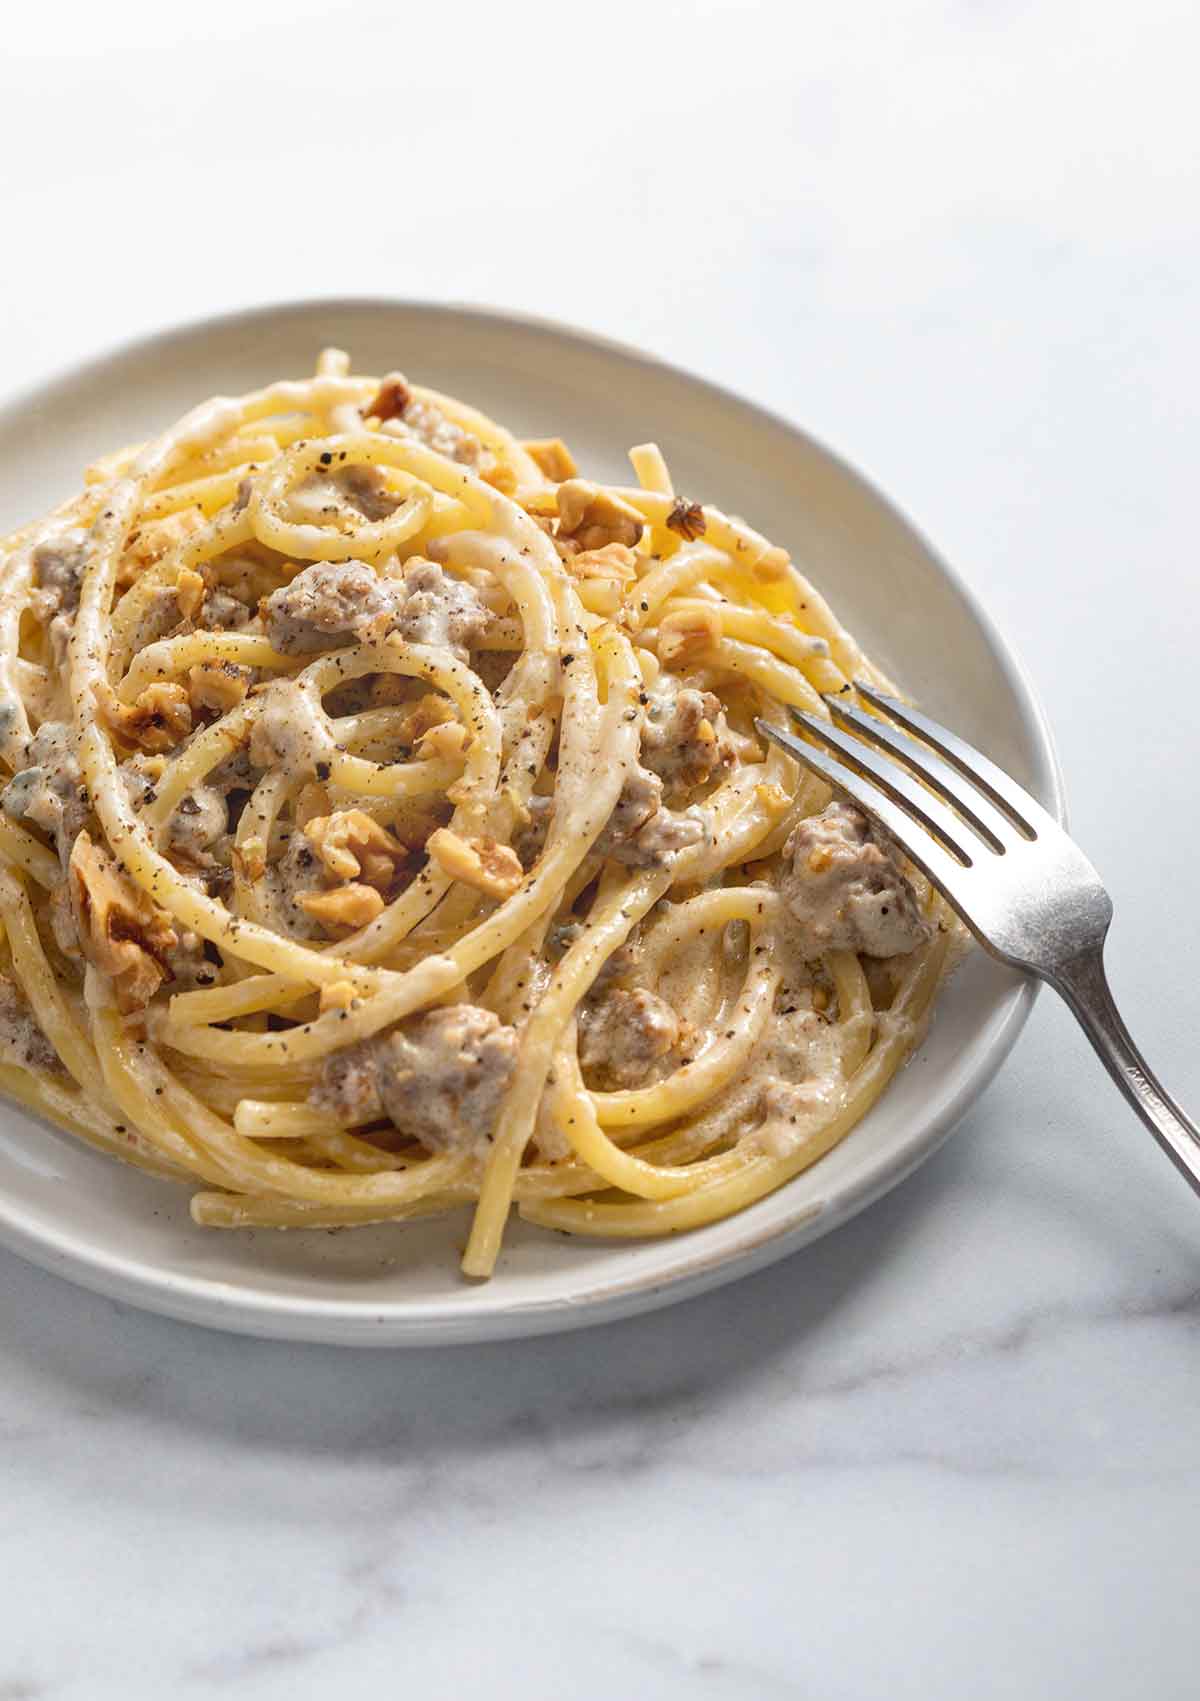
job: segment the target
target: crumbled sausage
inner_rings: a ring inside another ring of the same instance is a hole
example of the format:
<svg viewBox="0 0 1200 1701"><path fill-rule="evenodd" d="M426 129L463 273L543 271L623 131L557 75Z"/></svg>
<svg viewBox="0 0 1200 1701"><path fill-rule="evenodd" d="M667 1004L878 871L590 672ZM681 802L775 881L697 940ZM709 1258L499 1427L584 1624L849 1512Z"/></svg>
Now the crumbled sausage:
<svg viewBox="0 0 1200 1701"><path fill-rule="evenodd" d="M322 469L311 474L291 490L288 503L291 519L339 530L349 529L364 521L375 523L385 519L397 509L406 498L388 488L385 476L377 466L363 464L352 464L329 471Z"/></svg>
<svg viewBox="0 0 1200 1701"><path fill-rule="evenodd" d="M399 1129L435 1152L478 1149L492 1136L496 1115L516 1065L517 1033L490 1011L465 1003L437 1008L406 1020L393 1032L329 1056L317 1086L310 1092L309 1102L348 1122L367 1121L384 1113Z"/></svg>
<svg viewBox="0 0 1200 1701"><path fill-rule="evenodd" d="M659 809L639 831L628 848L635 854L623 854L619 848L612 853L616 860L631 863L635 866L665 867L682 851L702 842L707 837L704 822L694 815L665 808Z"/></svg>
<svg viewBox="0 0 1200 1701"><path fill-rule="evenodd" d="M53 540L41 543L32 551L32 562L37 578L37 588L30 599L35 612L43 620L60 612L73 613L79 606L81 584L89 550L89 534L81 528L72 528Z"/></svg>
<svg viewBox="0 0 1200 1701"><path fill-rule="evenodd" d="M0 806L10 817L32 823L51 838L64 859L88 815L89 804L80 769L72 749L70 728L62 721L45 721L27 747L28 766L16 773L0 794Z"/></svg>
<svg viewBox="0 0 1200 1701"><path fill-rule="evenodd" d="M263 845L252 840L234 853L235 866L239 866L246 878L258 885L272 924L280 932L295 939L308 940L322 937L321 918L310 913L303 901L320 889L320 866L315 852L301 831L290 835L283 854L271 866L266 865Z"/></svg>
<svg viewBox="0 0 1200 1701"><path fill-rule="evenodd" d="M820 814L799 821L784 846L784 871L779 891L797 924L799 948L810 960L829 950L844 949L884 958L909 952L929 936L929 928L918 912L914 890L891 847L880 843L863 813L852 807L835 801Z"/></svg>
<svg viewBox="0 0 1200 1701"><path fill-rule="evenodd" d="M178 629L181 623L181 615L174 587L158 586L145 601L127 641L129 653L135 655L151 644L169 635Z"/></svg>
<svg viewBox="0 0 1200 1701"><path fill-rule="evenodd" d="M628 990L616 988L583 1011L578 1055L583 1068L602 1077L606 1083L618 1088L633 1088L644 1081L654 1065L676 1046L680 1033L679 1019L669 1003L645 989Z"/></svg>
<svg viewBox="0 0 1200 1701"><path fill-rule="evenodd" d="M243 602L226 590L220 589L209 592L195 617L196 625L207 630L230 631L242 630L254 617L254 611Z"/></svg>
<svg viewBox="0 0 1200 1701"><path fill-rule="evenodd" d="M230 792L251 792L255 783L254 766L251 762L249 750L246 745L241 745L209 772L205 783L221 792L228 800ZM271 766L265 762L262 766Z"/></svg>
<svg viewBox="0 0 1200 1701"><path fill-rule="evenodd" d="M313 773L321 763L330 761L337 749L328 725L306 694L290 680L280 680L272 683L257 699L258 706L249 741L249 759L254 766L264 771L280 766L299 775Z"/></svg>
<svg viewBox="0 0 1200 1701"><path fill-rule="evenodd" d="M364 419L373 417L390 426L392 435L411 436L436 452L460 464L477 468L483 457L482 446L477 438L448 419L434 404L415 398L403 374L393 372L384 378L376 395L363 411Z"/></svg>
<svg viewBox="0 0 1200 1701"><path fill-rule="evenodd" d="M678 677L664 672L648 695L641 753L643 764L659 776L668 795L687 791L710 780L717 769L732 760L733 752L720 701L714 693L683 686Z"/></svg>
<svg viewBox="0 0 1200 1701"><path fill-rule="evenodd" d="M42 1073L62 1073L62 1065L57 1053L39 1025L22 993L13 981L0 974L0 1063Z"/></svg>
<svg viewBox="0 0 1200 1701"><path fill-rule="evenodd" d="M513 834L513 848L524 868L529 869L540 857L545 847L553 813L553 797L535 794L530 796L524 806L528 819L523 822Z"/></svg>
<svg viewBox="0 0 1200 1701"><path fill-rule="evenodd" d="M307 567L266 599L263 609L266 635L273 648L282 654L302 654L344 646L353 641L366 625L391 605L386 587L372 568L357 560L316 564Z"/></svg>
<svg viewBox="0 0 1200 1701"><path fill-rule="evenodd" d="M470 585L446 573L437 563L415 556L407 564L403 579L385 581L390 600L388 627L409 642L447 648L461 661L469 660L469 651L482 640L493 620L492 614Z"/></svg>
<svg viewBox="0 0 1200 1701"><path fill-rule="evenodd" d="M228 812L225 798L221 791L202 783L187 794L167 821L163 841L168 854L177 855L200 866L209 860L208 851L228 830Z"/></svg>
<svg viewBox="0 0 1200 1701"><path fill-rule="evenodd" d="M638 766L626 779L613 810L594 846L597 853L627 865L639 867L662 867L679 851L701 841L705 835L704 822L696 816L662 807L663 784L658 775Z"/></svg>
<svg viewBox="0 0 1200 1701"><path fill-rule="evenodd" d="M433 404L415 399L408 404L403 416L403 423L410 433L436 452L462 465L478 468L483 458L482 446L477 438L447 418Z"/></svg>

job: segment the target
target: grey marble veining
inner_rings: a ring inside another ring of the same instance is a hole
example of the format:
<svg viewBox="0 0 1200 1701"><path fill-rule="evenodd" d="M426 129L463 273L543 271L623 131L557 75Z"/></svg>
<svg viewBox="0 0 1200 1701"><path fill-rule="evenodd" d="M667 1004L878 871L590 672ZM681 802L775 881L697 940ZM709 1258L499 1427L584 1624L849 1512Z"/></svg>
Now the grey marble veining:
<svg viewBox="0 0 1200 1701"><path fill-rule="evenodd" d="M273 1701L325 1693L804 1701L1117 1701L1195 1697L1196 1424L1200 1393L1200 1222L1195 1203L1111 1090L1064 1013L1044 996L1014 1057L950 1145L898 1191L830 1239L738 1286L656 1315L572 1336L441 1352L358 1354L221 1337L130 1312L0 1255L0 1701L157 1701L161 1696ZM4 272L5 390L151 324L275 295L377 291L473 298L578 320L699 368L803 420L896 495L984 597L1033 670L1060 742L1075 827L1115 894L1112 977L1138 1036L1184 1103L1200 1104L1193 890L1200 804L1175 778L1197 741L1194 470L1200 445L1194 324L1197 22L1179 5L871 5L837 14L769 3L566 11L538 1L515 15L469 2L452 15L365 3L346 15L272 3L252 10L215 3L181 58L161 7L24 12L10 20L0 79L8 222L24 244ZM299 100L310 121L226 120L265 80Z"/></svg>

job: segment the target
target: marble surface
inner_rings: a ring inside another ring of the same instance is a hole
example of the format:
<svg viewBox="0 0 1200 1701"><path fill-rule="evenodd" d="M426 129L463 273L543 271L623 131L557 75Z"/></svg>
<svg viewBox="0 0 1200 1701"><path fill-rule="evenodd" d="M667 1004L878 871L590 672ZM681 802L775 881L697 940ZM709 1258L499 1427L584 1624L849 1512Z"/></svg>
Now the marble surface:
<svg viewBox="0 0 1200 1701"><path fill-rule="evenodd" d="M25 9L7 24L0 88L9 247L2 275L6 390L128 334L215 308L295 294L392 292L488 301L577 320L703 370L803 420L895 494L983 594L1033 671L1058 734L1076 829L1116 894L1111 974L1132 1023L1184 1102L1200 1103L1194 889L1197 608L1193 484L1197 452L1195 12L1179 4L877 4L844 9L753 3L422 8L360 2L350 14L300 1L175 15L151 7ZM483 1349L373 1356L228 1339L127 1311L0 1255L0 1701L124 1701L221 1693L261 1701L334 1692L531 1695L929 1701L1193 1696L1200 1223L1196 1204L1109 1087L1063 1011L1044 996L1014 1057L950 1145L899 1191L840 1233L754 1280L656 1316L583 1334ZM1169 811L1153 802L1183 765Z"/></svg>

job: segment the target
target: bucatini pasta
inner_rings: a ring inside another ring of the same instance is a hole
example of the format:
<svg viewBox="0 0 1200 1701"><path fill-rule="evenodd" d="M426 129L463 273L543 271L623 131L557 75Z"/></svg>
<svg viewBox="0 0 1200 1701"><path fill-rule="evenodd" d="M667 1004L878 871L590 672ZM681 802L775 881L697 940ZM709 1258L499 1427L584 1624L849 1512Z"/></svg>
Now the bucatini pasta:
<svg viewBox="0 0 1200 1701"><path fill-rule="evenodd" d="M4 541L0 615L0 1087L102 1150L191 1187L195 1221L215 1227L346 1227L472 1207L465 1272L491 1274L510 1212L579 1235L643 1236L697 1227L750 1204L816 1161L859 1120L915 1043L943 967L951 925L934 893L859 816L753 730L879 674L784 552L741 522L676 491L656 445L630 450L636 482L622 489L589 480L557 437L524 443L474 409L402 378L352 376L346 354L326 350L313 377L203 404L160 437L97 462L79 495Z"/></svg>

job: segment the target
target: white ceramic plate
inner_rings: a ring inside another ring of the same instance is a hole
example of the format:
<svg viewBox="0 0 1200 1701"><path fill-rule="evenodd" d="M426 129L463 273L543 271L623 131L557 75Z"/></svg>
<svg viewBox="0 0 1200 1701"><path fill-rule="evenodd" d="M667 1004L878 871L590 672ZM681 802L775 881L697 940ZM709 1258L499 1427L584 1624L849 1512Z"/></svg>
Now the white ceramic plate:
<svg viewBox="0 0 1200 1701"><path fill-rule="evenodd" d="M967 590L904 519L858 475L797 428L722 390L630 350L561 327L470 309L381 300L288 305L207 321L134 344L24 395L0 411L0 529L36 516L74 489L89 458L164 427L199 399L310 371L317 349L332 342L351 350L356 370L404 369L417 379L473 402L525 435L562 434L587 470L627 480L626 447L652 437L662 445L681 489L743 514L802 562L867 649L932 711L982 747L1061 817L1061 788L1047 728L1018 662ZM185 1192L113 1163L16 1109L0 1104L0 1241L49 1269L122 1300L191 1321L264 1336L374 1345L426 1344L518 1336L610 1320L699 1292L768 1264L835 1227L898 1182L937 1147L986 1084L1013 1044L1032 1004L1033 986L976 952L952 978L925 1044L861 1125L814 1169L734 1219L666 1241L618 1245L569 1239L514 1223L493 1282L468 1285L457 1272L467 1217L334 1233L205 1233L190 1223Z"/></svg>

